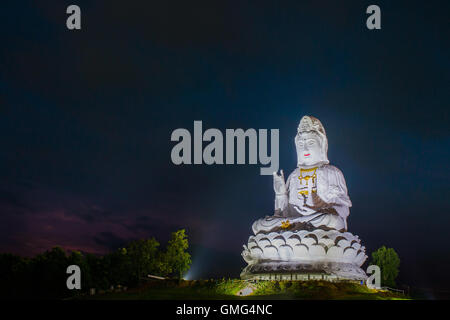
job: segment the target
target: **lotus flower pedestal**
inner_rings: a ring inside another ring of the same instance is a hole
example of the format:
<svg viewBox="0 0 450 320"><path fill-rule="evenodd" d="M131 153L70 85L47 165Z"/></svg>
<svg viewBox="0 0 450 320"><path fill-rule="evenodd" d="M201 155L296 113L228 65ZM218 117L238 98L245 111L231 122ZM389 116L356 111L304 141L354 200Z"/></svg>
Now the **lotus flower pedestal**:
<svg viewBox="0 0 450 320"><path fill-rule="evenodd" d="M258 234L249 238L248 245L244 245L243 258L249 264L241 273L241 279L254 280L322 280L337 281L346 280L361 281L367 278L366 274L360 267L366 259L365 248L361 245L358 237L348 232L343 233L335 230L327 231L319 229L311 231L306 230L273 232L266 234Z"/></svg>

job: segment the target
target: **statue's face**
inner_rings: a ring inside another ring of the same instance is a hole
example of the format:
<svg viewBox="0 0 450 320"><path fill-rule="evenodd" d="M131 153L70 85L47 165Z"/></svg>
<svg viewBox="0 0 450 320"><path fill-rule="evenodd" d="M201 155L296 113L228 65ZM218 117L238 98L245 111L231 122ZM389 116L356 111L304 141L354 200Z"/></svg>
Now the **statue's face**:
<svg viewBox="0 0 450 320"><path fill-rule="evenodd" d="M320 140L316 134L306 132L301 134L297 134L295 141L297 151L298 163L300 165L308 166L312 166L317 164L322 160Z"/></svg>

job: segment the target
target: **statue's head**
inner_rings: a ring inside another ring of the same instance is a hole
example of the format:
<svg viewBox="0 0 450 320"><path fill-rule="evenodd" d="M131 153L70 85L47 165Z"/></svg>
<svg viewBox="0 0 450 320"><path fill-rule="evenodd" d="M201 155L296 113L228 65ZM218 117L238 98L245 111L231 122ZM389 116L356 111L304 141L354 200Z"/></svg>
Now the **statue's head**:
<svg viewBox="0 0 450 320"><path fill-rule="evenodd" d="M317 166L329 163L327 156L328 143L325 130L322 124L317 118L310 116L304 116L300 121L295 139L295 143L297 152L297 165L306 167Z"/></svg>

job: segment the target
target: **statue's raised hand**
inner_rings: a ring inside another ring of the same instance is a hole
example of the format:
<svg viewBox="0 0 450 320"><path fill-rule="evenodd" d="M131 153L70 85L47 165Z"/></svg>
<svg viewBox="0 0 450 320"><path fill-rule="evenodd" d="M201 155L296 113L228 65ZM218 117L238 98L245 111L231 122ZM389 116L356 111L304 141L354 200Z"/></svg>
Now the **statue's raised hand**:
<svg viewBox="0 0 450 320"><path fill-rule="evenodd" d="M287 189L285 181L284 176L283 170L280 170L280 175L276 172L273 173L274 183L274 190L277 195L283 195L287 194Z"/></svg>

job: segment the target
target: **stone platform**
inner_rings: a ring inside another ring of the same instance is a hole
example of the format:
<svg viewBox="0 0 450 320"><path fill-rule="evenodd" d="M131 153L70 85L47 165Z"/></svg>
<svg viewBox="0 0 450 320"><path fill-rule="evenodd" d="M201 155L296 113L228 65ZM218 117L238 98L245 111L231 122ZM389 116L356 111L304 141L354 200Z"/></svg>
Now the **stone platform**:
<svg viewBox="0 0 450 320"><path fill-rule="evenodd" d="M355 281L357 282L364 281L368 278L362 269L351 264L341 263L318 263L314 264L292 263L288 263L281 261L268 261L246 266L239 277L244 280L296 280L300 281L315 280L338 281Z"/></svg>

